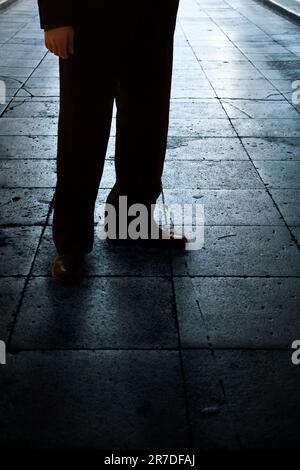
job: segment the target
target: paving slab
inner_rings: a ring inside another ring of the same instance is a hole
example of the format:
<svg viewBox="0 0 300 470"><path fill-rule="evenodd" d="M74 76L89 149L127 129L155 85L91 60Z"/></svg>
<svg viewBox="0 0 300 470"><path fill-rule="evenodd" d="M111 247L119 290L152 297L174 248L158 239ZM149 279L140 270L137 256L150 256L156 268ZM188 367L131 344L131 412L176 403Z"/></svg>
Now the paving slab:
<svg viewBox="0 0 300 470"><path fill-rule="evenodd" d="M0 318L0 334L1 340L7 342L9 337L9 334L12 328L19 304L24 286L25 278L8 278L2 277L0 280L0 301L1 305L0 309L1 313Z"/></svg>
<svg viewBox="0 0 300 470"><path fill-rule="evenodd" d="M46 81L49 78L58 78L59 76L59 71L58 62L57 64L45 65L42 64L37 67L34 71L31 78L44 77Z"/></svg>
<svg viewBox="0 0 300 470"><path fill-rule="evenodd" d="M110 449L121 450L162 448L166 450L185 449L189 447L184 401L184 395L181 380L178 352L136 351L76 351L72 352L26 352L8 357L9 367L4 369L0 379L4 394L1 407L2 422L6 432L1 440L1 447L11 449Z"/></svg>
<svg viewBox="0 0 300 470"><path fill-rule="evenodd" d="M173 253L173 267L175 275L209 276L300 276L299 252L287 228L283 227L245 227L237 226L227 227L206 227L204 248L200 250Z"/></svg>
<svg viewBox="0 0 300 470"><path fill-rule="evenodd" d="M172 189L176 183L176 188L207 189L259 189L263 188L263 184L259 177L257 172L251 162L243 161L221 161L217 162L207 161L202 161L198 162L192 161L179 161L175 167L171 161L166 162L163 178L163 184L165 189Z"/></svg>
<svg viewBox="0 0 300 470"><path fill-rule="evenodd" d="M187 390L188 404L191 417L191 424L193 444L195 449L218 450L230 449L239 450L241 447L234 425L230 408L230 404L227 403L219 373L212 352L208 350L200 350L196 351L183 351L183 361Z"/></svg>
<svg viewBox="0 0 300 470"><path fill-rule="evenodd" d="M37 278L31 279L27 288L12 342L13 348L46 350L51 349L141 349L148 348L152 349L161 348L165 349L178 347L178 336L172 308L172 286L170 280L159 278L123 278L90 278L78 289L66 290L59 286L50 278Z"/></svg>
<svg viewBox="0 0 300 470"><path fill-rule="evenodd" d="M192 119L196 120L201 119L226 119L226 114L219 100L214 99L210 100L191 100L193 99L185 100L174 99L171 101L170 112L170 119L183 119L188 120Z"/></svg>
<svg viewBox="0 0 300 470"><path fill-rule="evenodd" d="M30 271L36 250L37 249L42 230L42 227L18 227L16 228L1 228L0 257L0 271L2 276L18 276L16 275L26 276Z"/></svg>
<svg viewBox="0 0 300 470"><path fill-rule="evenodd" d="M11 58L22 59L25 57L28 59L42 59L45 54L45 50L44 45L39 46L25 45L18 45L6 43L1 47L0 52L0 59L9 57Z"/></svg>
<svg viewBox="0 0 300 470"><path fill-rule="evenodd" d="M20 101L19 99L15 99L10 103L5 112L3 116L7 118L57 118L58 114L58 101L34 101L31 99L24 99L24 101Z"/></svg>
<svg viewBox="0 0 300 470"><path fill-rule="evenodd" d="M31 160L25 159L20 159L16 160L12 159L0 159L1 177L1 186L11 188L51 188L55 187L56 181L56 165L55 160L40 159L35 161L33 166ZM113 186L115 179L115 173L113 161L107 161L105 164L103 176L100 187L105 188L110 188Z"/></svg>
<svg viewBox="0 0 300 470"><path fill-rule="evenodd" d="M298 369L291 363L291 351L223 351L214 352L214 369L210 366L210 383L219 381L224 392L223 399L221 394L213 396L211 409L216 411L207 416L205 420L214 420L218 412L222 423L222 435L218 431L212 441L213 446L218 444L218 438L224 440L220 443L222 448L235 448L229 440L232 431L236 436L241 448L256 450L298 449L300 440L299 415L299 393L300 379ZM184 355L184 364L191 414L194 420L194 439L196 444L201 441L201 427L197 423L203 420L201 397L208 388L205 386L206 368L205 362L208 357L201 351L186 351ZM224 418L223 410L226 405L230 410L230 420Z"/></svg>
<svg viewBox="0 0 300 470"><path fill-rule="evenodd" d="M0 189L1 212L0 215L0 225L43 225L46 221L55 190L43 189L23 189L19 188L17 189Z"/></svg>
<svg viewBox="0 0 300 470"><path fill-rule="evenodd" d="M255 52L253 53L249 53L248 52L247 57L255 66L259 67L259 63L267 61L267 62L271 61L282 62L293 61L298 62L299 58L294 54L290 52L280 53L263 53Z"/></svg>
<svg viewBox="0 0 300 470"><path fill-rule="evenodd" d="M39 119L29 118L21 118L17 119L11 118L2 118L0 121L0 136L7 136L29 135L46 136L52 136L57 134L57 118L43 118Z"/></svg>
<svg viewBox="0 0 300 470"><path fill-rule="evenodd" d="M169 133L170 137L174 136L193 137L236 137L236 134L230 122L226 119L206 119L200 118L196 120L194 119L186 120L188 119L171 119L170 124Z"/></svg>
<svg viewBox="0 0 300 470"><path fill-rule="evenodd" d="M300 160L300 154L298 144L300 139L291 137L285 138L278 137L262 138L254 138L243 138L242 141L245 148L251 158L256 161L261 160L268 160L272 161L279 160Z"/></svg>
<svg viewBox="0 0 300 470"><path fill-rule="evenodd" d="M184 348L243 349L264 349L281 348L289 349L295 338L295 332L300 330L299 307L300 279L290 278L210 278L175 278L175 293L181 341Z"/></svg>
<svg viewBox="0 0 300 470"><path fill-rule="evenodd" d="M299 139L300 133L300 120L298 119L232 119L232 123L237 133L241 137L298 137Z"/></svg>
<svg viewBox="0 0 300 470"><path fill-rule="evenodd" d="M298 225L300 226L300 190L295 190L275 189L271 189L270 191L275 202L279 208L282 215L283 215L284 219L289 226Z"/></svg>
<svg viewBox="0 0 300 470"><path fill-rule="evenodd" d="M195 160L199 161L204 160L249 160L248 156L238 137L228 138L223 138L209 137L203 138L177 137L169 137L168 144L168 149L166 159L169 160Z"/></svg>
<svg viewBox="0 0 300 470"><path fill-rule="evenodd" d="M3 77L14 78L18 79L23 77L28 78L32 73L34 69L35 68L29 67L8 67L0 65L0 75Z"/></svg>
<svg viewBox="0 0 300 470"><path fill-rule="evenodd" d="M17 158L20 159L52 159L56 158L56 146L57 136L38 136L32 135L30 136L0 136L0 158L11 159Z"/></svg>
<svg viewBox="0 0 300 470"><path fill-rule="evenodd" d="M300 189L300 161L272 161L274 162L266 161L255 161L254 163L261 177L266 185L271 188L282 189Z"/></svg>
<svg viewBox="0 0 300 470"><path fill-rule="evenodd" d="M22 67L29 68L27 67L33 68L37 67L39 65L40 61L39 59L25 58L8 57L10 56L3 57L2 55L1 60L1 64L2 66L11 67ZM6 36L7 39L13 35L13 31L12 34Z"/></svg>
<svg viewBox="0 0 300 470"><path fill-rule="evenodd" d="M55 186L56 176L55 177L56 165L55 160L36 160L33 166L32 160L22 159L15 160L11 159L0 159L1 177L2 187L11 188L30 188L34 187L41 188L50 188Z"/></svg>
<svg viewBox="0 0 300 470"><path fill-rule="evenodd" d="M258 189L252 190L172 190L164 189L164 196L165 205L170 207L168 214L169 220L176 224L176 214L182 215L182 206L176 212L174 208L176 204L193 204L193 211L195 212L197 203L204 206L205 221L205 226L218 225L246 225L248 226L283 225L284 223L270 196L267 191ZM187 210L184 221L187 225L196 224L195 215L191 215Z"/></svg>

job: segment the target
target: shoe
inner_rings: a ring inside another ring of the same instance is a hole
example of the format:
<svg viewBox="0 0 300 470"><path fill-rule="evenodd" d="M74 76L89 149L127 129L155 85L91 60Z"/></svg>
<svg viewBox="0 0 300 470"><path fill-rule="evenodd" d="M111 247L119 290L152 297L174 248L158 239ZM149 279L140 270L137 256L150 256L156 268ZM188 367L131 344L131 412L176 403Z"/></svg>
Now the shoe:
<svg viewBox="0 0 300 470"><path fill-rule="evenodd" d="M188 241L184 234L178 234L165 230L158 226L159 237L157 238L140 239L140 243L144 246L163 248L184 249Z"/></svg>
<svg viewBox="0 0 300 470"><path fill-rule="evenodd" d="M83 254L73 254L69 253L71 254L56 255L53 265L52 270L52 275L53 279L65 287L74 287L80 284L83 280L85 276L86 271L85 264L85 258Z"/></svg>
<svg viewBox="0 0 300 470"><path fill-rule="evenodd" d="M186 245L188 242L188 240L184 234L177 234L173 232L170 232L159 227L158 229L159 231L159 237L158 239L154 239L148 238L150 239L141 240L142 244L148 245L162 247L178 249L185 249Z"/></svg>
<svg viewBox="0 0 300 470"><path fill-rule="evenodd" d="M129 245L138 244L147 247L169 248L180 249L184 249L189 240L185 236L185 235L173 233L158 227L159 238L152 238L142 239L140 238L136 240L130 238L124 239L115 238L113 239L107 236L106 240L109 244L116 245Z"/></svg>

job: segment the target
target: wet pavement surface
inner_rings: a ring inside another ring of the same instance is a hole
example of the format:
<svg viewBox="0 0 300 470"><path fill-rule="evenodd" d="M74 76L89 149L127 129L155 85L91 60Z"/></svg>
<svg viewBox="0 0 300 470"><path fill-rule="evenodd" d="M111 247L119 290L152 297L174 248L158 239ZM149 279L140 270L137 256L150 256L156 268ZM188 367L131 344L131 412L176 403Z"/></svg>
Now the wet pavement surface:
<svg viewBox="0 0 300 470"><path fill-rule="evenodd" d="M165 252L155 249L112 247L97 239L93 253L88 258L89 276L79 289L64 290L51 280L51 264L55 253L51 237L52 209L55 180L55 154L58 101L58 61L44 49L35 0L21 0L0 13L0 79L6 83L7 103L0 105L1 226L0 265L1 314L0 319L0 339L8 344L7 365L0 367L1 400L0 409L0 447L150 449L297 448L300 443L300 367L292 364L292 342L300 338L300 265L299 261L300 213L300 94L292 83L300 79L300 29L297 25L252 0L182 0L177 26L169 142L163 182L164 203L202 203L205 209L205 244L201 251ZM99 206L114 183L113 149L114 135L113 129L98 201ZM86 99L93 99L88 89Z"/></svg>

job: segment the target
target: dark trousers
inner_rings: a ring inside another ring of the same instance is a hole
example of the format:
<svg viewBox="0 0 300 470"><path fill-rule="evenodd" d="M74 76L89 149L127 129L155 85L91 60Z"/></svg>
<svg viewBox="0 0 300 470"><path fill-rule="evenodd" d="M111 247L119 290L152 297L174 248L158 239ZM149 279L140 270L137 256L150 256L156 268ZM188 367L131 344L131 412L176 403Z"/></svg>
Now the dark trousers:
<svg viewBox="0 0 300 470"><path fill-rule="evenodd" d="M93 2L102 4L89 14L89 18L84 16L75 20L75 54L69 60L60 60L60 107L58 141L57 176L53 226L54 240L58 253L77 252L90 252L93 246L94 234L94 208L103 169L111 125L114 100L117 106L115 162L116 182L106 201L116 205L120 195L127 195L129 203L154 204L161 193L161 180L166 151L173 55L173 39L179 0L111 0L107 2Z"/></svg>

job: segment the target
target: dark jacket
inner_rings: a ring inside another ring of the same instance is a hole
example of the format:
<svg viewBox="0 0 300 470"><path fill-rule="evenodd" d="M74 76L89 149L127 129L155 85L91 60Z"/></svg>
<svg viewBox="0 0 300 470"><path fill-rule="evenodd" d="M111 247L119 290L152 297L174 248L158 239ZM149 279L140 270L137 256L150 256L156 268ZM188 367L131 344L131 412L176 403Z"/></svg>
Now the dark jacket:
<svg viewBox="0 0 300 470"><path fill-rule="evenodd" d="M57 26L69 25L73 25L74 13L74 6L77 2L74 0L38 0L41 28L46 29Z"/></svg>

